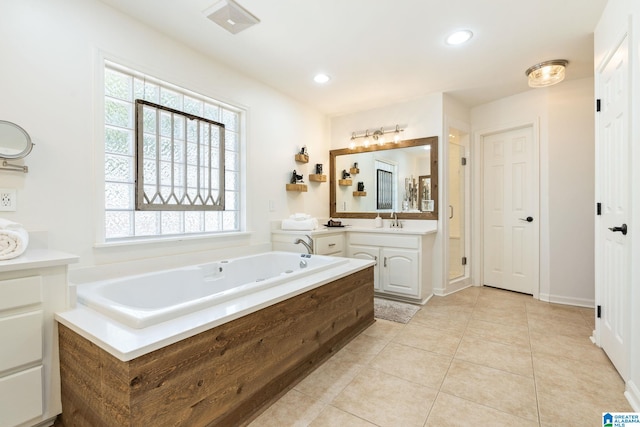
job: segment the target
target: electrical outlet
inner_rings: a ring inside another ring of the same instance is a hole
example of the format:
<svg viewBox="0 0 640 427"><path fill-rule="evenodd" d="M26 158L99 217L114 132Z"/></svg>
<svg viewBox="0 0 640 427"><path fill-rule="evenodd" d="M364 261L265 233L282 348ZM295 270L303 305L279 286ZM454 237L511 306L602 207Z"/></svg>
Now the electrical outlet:
<svg viewBox="0 0 640 427"><path fill-rule="evenodd" d="M17 208L16 191L15 189L0 189L0 211L16 211Z"/></svg>

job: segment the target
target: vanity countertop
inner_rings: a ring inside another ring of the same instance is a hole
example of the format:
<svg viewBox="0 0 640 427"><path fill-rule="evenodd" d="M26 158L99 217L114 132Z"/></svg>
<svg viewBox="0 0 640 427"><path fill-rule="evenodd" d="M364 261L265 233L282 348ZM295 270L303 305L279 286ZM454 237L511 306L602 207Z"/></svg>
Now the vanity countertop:
<svg viewBox="0 0 640 427"><path fill-rule="evenodd" d="M358 225L346 225L342 227L328 227L322 226L318 229L314 230L282 230L280 229L272 230L272 234L297 235L303 234L313 236L320 236L340 232L350 232L392 234L419 235L424 235L438 232L437 231L437 223L416 227L391 228L388 224L381 228L370 227Z"/></svg>
<svg viewBox="0 0 640 427"><path fill-rule="evenodd" d="M28 249L23 254L13 259L0 261L0 273L4 272L56 266L69 264L78 262L79 257L68 253L46 249Z"/></svg>

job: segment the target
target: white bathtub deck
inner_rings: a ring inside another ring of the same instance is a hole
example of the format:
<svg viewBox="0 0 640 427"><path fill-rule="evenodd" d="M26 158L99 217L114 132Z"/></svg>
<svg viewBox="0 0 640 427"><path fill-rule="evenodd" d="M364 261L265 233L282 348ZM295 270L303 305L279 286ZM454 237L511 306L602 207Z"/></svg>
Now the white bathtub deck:
<svg viewBox="0 0 640 427"><path fill-rule="evenodd" d="M164 322L141 329L131 328L80 304L72 310L55 314L55 319L75 332L94 343L122 361L128 361L140 356L261 309L285 300L374 265L374 261L350 259L347 263L267 289L235 299Z"/></svg>

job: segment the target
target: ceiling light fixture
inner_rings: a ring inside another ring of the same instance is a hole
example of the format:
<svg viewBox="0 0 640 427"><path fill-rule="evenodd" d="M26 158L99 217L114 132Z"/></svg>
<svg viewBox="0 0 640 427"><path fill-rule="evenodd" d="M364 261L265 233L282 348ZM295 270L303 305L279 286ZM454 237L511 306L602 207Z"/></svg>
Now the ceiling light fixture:
<svg viewBox="0 0 640 427"><path fill-rule="evenodd" d="M209 19L233 34L236 34L256 24L260 23L259 19L233 0L221 0L202 12Z"/></svg>
<svg viewBox="0 0 640 427"><path fill-rule="evenodd" d="M561 59L559 60L553 60L545 61L528 68L525 72L528 78L528 84L530 87L537 88L550 86L561 82L565 77L565 69L569 62L569 61Z"/></svg>
<svg viewBox="0 0 640 427"><path fill-rule="evenodd" d="M458 45L466 42L473 37L473 33L469 30L460 30L456 31L448 36L445 40L448 45Z"/></svg>
<svg viewBox="0 0 640 427"><path fill-rule="evenodd" d="M317 83L322 84L326 83L332 79L328 75L321 73L318 74L314 76L314 81Z"/></svg>
<svg viewBox="0 0 640 427"><path fill-rule="evenodd" d="M378 146L382 146L386 144L385 134L394 133L394 142L397 143L400 141L400 133L404 131L404 129L401 129L399 125L395 125L395 128L393 128L386 130L382 126L371 133L368 129L363 133L352 132L348 147L352 150L356 149L356 139L364 138L362 145L362 147L367 148L370 146L370 136Z"/></svg>

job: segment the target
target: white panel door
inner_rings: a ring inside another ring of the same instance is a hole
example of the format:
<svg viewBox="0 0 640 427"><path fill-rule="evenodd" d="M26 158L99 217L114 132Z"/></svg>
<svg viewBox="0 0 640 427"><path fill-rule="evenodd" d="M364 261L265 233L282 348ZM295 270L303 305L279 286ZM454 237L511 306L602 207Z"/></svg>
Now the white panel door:
<svg viewBox="0 0 640 427"><path fill-rule="evenodd" d="M376 261L376 265L374 267L374 290L378 291L381 290L381 286L379 277L379 273L378 260L380 256L380 248L376 247L360 246L350 245L348 248L348 257L352 258L370 260Z"/></svg>
<svg viewBox="0 0 640 427"><path fill-rule="evenodd" d="M415 297L419 297L419 266L418 251L392 248L383 248L382 253L381 281L383 291Z"/></svg>
<svg viewBox="0 0 640 427"><path fill-rule="evenodd" d="M596 288L602 315L598 326L601 345L623 378L627 379L629 362L630 290L630 241L623 228L629 225L630 213L630 190L631 180L629 160L631 156L628 113L629 71L628 40L625 38L602 68L599 77L599 92L601 99L601 111L598 115L598 147L596 179L602 212L596 223Z"/></svg>
<svg viewBox="0 0 640 427"><path fill-rule="evenodd" d="M483 284L533 295L537 285L538 255L538 183L534 182L535 172L535 146L533 136L533 130L531 126L484 136L483 138Z"/></svg>

